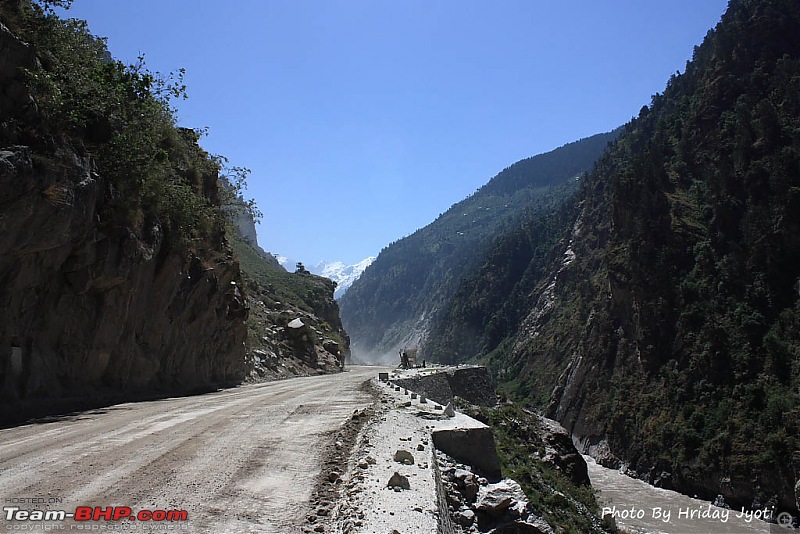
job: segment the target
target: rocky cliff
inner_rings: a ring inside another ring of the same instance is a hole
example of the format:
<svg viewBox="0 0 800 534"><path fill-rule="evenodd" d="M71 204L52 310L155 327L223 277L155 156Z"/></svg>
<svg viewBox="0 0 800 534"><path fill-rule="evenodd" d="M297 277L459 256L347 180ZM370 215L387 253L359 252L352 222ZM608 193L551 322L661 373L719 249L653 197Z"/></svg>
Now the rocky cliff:
<svg viewBox="0 0 800 534"><path fill-rule="evenodd" d="M237 233L243 242L248 245L271 266L279 270L285 270L276 257L262 248L259 243L256 228L256 222L254 214L247 208L247 204L241 196L235 198L228 208L229 215L231 219L231 224L233 231Z"/></svg>
<svg viewBox="0 0 800 534"><path fill-rule="evenodd" d="M131 71L111 61L104 47L84 30L45 15L33 3L9 2L0 6L0 148L0 404L2 420L17 417L27 411L63 409L72 401L100 402L156 393L180 393L241 380L245 374L246 301L242 291L238 264L227 245L219 214L218 166L197 145L193 132L175 128L160 98L150 91L152 76ZM95 83L90 97L85 92L88 79ZM56 99L54 79L60 84Z"/></svg>
<svg viewBox="0 0 800 534"><path fill-rule="evenodd" d="M91 161L65 152L55 172L35 165L31 148L16 146L0 151L0 297L0 360L2 364L2 401L16 405L25 401L88 396L110 392L147 390L186 391L243 378L246 307L239 285L238 266L226 248L182 252L169 248L158 225L149 229L148 235L140 236L131 228L105 225L103 214L108 185L92 168Z"/></svg>

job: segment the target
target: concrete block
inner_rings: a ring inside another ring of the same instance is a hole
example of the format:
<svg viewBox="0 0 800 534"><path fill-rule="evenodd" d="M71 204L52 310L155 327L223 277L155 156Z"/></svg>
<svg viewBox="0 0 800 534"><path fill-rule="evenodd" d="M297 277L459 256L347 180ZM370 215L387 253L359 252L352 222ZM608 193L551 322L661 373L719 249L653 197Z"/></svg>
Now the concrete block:
<svg viewBox="0 0 800 534"><path fill-rule="evenodd" d="M449 455L458 461L472 466L478 470L489 480L499 480L501 476L500 466L495 447L494 437L491 428L485 426L474 428L458 428L434 430L432 435L434 446L439 450Z"/></svg>

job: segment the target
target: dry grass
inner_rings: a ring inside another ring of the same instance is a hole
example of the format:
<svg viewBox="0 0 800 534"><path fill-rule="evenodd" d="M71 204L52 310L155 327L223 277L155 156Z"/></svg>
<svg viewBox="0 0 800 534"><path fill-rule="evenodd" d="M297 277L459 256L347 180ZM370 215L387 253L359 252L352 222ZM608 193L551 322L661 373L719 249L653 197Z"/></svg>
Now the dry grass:
<svg viewBox="0 0 800 534"><path fill-rule="evenodd" d="M72 206L74 198L72 191L66 186L64 184L54 183L42 191L42 193L48 203L54 206Z"/></svg>

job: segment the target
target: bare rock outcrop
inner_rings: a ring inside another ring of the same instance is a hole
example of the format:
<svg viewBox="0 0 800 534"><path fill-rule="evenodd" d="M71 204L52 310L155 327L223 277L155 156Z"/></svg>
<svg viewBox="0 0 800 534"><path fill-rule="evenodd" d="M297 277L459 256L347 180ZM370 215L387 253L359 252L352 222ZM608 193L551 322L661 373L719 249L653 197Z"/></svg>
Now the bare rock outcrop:
<svg viewBox="0 0 800 534"><path fill-rule="evenodd" d="M470 466L458 464L453 458L439 453L437 459L448 506L455 524L454 532L475 532L553 534L554 530L543 518L538 515L518 482L509 478L504 478L492 483L472 472Z"/></svg>
<svg viewBox="0 0 800 534"><path fill-rule="evenodd" d="M558 422L539 416L540 433L544 448L544 454L541 458L542 461L550 463L569 477L573 484L589 486L590 482L587 464L576 448L569 433Z"/></svg>
<svg viewBox="0 0 800 534"><path fill-rule="evenodd" d="M114 193L88 160L65 149L50 158L50 165L36 164L37 156L26 146L13 146L0 150L0 302L0 404L8 409L1 416L19 415L26 408L59 403L59 399L118 398L145 392L187 392L244 378L244 343L248 310L240 286L239 267L222 240L190 249L177 250L170 245L158 223L136 229L116 225L109 202Z"/></svg>

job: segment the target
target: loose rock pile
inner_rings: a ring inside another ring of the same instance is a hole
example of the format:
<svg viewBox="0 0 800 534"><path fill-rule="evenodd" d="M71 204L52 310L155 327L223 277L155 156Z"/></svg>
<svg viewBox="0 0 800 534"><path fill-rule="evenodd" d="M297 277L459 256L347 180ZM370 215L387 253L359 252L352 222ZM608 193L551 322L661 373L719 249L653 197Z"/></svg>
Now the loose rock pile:
<svg viewBox="0 0 800 534"><path fill-rule="evenodd" d="M457 531L466 533L489 532L497 533L506 532L541 534L553 534L553 529L540 517L535 514L519 484L511 479L503 479L496 483L489 483L487 479L475 474L470 467L459 463L441 452L437 454L439 467L446 492L449 510Z"/></svg>

